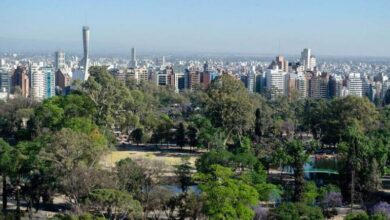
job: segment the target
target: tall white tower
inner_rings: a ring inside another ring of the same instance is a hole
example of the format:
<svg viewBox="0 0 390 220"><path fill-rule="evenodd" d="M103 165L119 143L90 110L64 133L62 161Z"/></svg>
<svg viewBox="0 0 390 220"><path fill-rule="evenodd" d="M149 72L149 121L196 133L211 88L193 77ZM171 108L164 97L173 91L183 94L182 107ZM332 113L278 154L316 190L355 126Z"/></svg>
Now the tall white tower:
<svg viewBox="0 0 390 220"><path fill-rule="evenodd" d="M84 26L82 30L83 34L83 51L84 56L82 60L80 62L80 67L81 65L84 69L84 80L87 80L89 76L89 71L88 73L89 65L89 44L90 30L88 26Z"/></svg>
<svg viewBox="0 0 390 220"><path fill-rule="evenodd" d="M134 69L137 65L136 54L136 49L134 46L131 50L131 58L130 67L134 67Z"/></svg>

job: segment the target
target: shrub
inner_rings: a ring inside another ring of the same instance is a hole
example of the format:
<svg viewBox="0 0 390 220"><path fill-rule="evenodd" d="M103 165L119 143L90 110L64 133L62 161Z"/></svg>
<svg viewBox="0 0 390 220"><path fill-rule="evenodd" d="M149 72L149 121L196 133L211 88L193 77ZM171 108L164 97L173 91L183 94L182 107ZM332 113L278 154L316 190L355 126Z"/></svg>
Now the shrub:
<svg viewBox="0 0 390 220"><path fill-rule="evenodd" d="M372 214L381 214L385 216L389 219L390 219L390 204L389 204L386 202L381 202L377 203L377 204L373 206L372 211L371 209Z"/></svg>
<svg viewBox="0 0 390 220"><path fill-rule="evenodd" d="M366 212L362 211L358 212L353 212L348 214L345 218L345 220L369 220L369 217Z"/></svg>
<svg viewBox="0 0 390 220"><path fill-rule="evenodd" d="M307 219L310 220L319 220L324 219L324 217L320 208L316 207L309 206L303 203L284 203L279 206L279 207L275 209L273 215L274 219L283 220Z"/></svg>

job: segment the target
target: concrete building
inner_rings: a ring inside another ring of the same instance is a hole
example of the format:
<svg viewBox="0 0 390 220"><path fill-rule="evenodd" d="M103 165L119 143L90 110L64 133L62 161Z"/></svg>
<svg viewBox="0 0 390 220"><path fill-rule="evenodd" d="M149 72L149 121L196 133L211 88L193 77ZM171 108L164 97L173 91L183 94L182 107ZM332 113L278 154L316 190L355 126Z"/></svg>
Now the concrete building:
<svg viewBox="0 0 390 220"><path fill-rule="evenodd" d="M191 91L193 91L199 89L201 86L201 73L196 68L190 67L192 68L188 68L185 70L185 74L187 79L187 89Z"/></svg>
<svg viewBox="0 0 390 220"><path fill-rule="evenodd" d="M15 70L12 76L12 87L11 92L14 93L18 88L20 91L22 96L24 97L28 97L30 94L30 77L28 73L27 68L23 66L18 66Z"/></svg>
<svg viewBox="0 0 390 220"><path fill-rule="evenodd" d="M183 73L176 73L174 74L175 80L174 79L175 83L175 91L178 92L184 91L186 89L187 81L186 75Z"/></svg>
<svg viewBox="0 0 390 220"><path fill-rule="evenodd" d="M55 83L56 81L55 76L55 72L53 68L49 66L45 67L43 67L40 69L44 75L44 99L49 98L55 96Z"/></svg>
<svg viewBox="0 0 390 220"><path fill-rule="evenodd" d="M136 68L137 66L136 52L136 48L134 46L131 50L131 57L130 64L129 66L133 68Z"/></svg>
<svg viewBox="0 0 390 220"><path fill-rule="evenodd" d="M45 75L42 70L40 70L39 66L35 64L34 64L30 66L31 86L31 95L33 99L38 100L43 100L45 97L45 85L46 87L45 79Z"/></svg>
<svg viewBox="0 0 390 220"><path fill-rule="evenodd" d="M1 67L0 70L0 92L10 93L11 87L11 69L6 67Z"/></svg>
<svg viewBox="0 0 390 220"><path fill-rule="evenodd" d="M311 72L312 76L309 81L309 97L314 98L325 98L325 99L330 97L329 90L329 80L330 74L329 74L325 72Z"/></svg>
<svg viewBox="0 0 390 220"><path fill-rule="evenodd" d="M329 94L330 98L344 97L343 96L344 81L343 79L340 75L331 75L329 81Z"/></svg>
<svg viewBox="0 0 390 220"><path fill-rule="evenodd" d="M272 95L286 95L287 93L286 89L285 91L286 85L286 81L285 83L287 73L282 71L277 68L273 69L270 69L266 70L266 89L272 92Z"/></svg>
<svg viewBox="0 0 390 220"><path fill-rule="evenodd" d="M350 73L348 76L347 85L348 91L348 95L352 95L360 97L364 96L363 95L363 84L362 80L361 75L360 73Z"/></svg>
<svg viewBox="0 0 390 220"><path fill-rule="evenodd" d="M66 64L65 63L65 53L62 51L56 51L55 54L55 62L54 67L56 71L60 69L61 69L65 68Z"/></svg>

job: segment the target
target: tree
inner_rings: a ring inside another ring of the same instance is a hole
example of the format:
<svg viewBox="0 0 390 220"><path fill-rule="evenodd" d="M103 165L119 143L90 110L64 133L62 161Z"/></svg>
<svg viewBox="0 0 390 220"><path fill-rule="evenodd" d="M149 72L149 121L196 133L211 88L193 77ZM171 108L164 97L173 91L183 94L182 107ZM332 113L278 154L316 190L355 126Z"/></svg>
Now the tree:
<svg viewBox="0 0 390 220"><path fill-rule="evenodd" d="M93 187L99 184L99 182L94 182L95 175L97 174L96 166L107 148L107 145L99 141L101 136L95 128L89 135L81 132L77 132L67 128L63 128L49 139L47 144L40 156L42 160L46 161L52 165L54 170L53 172L57 175L59 183L63 192L68 196L70 205L77 210L80 208L80 198L86 196Z"/></svg>
<svg viewBox="0 0 390 220"><path fill-rule="evenodd" d="M240 134L251 126L253 121L253 114L254 110L247 91L241 82L228 75L223 75L212 82L206 92L208 96L203 106L206 114L216 128L222 128L227 135L224 142L225 144L232 134Z"/></svg>
<svg viewBox="0 0 390 220"><path fill-rule="evenodd" d="M180 122L176 131L175 138L176 143L181 149L185 146L187 142L186 137L186 130L183 123L181 121L181 124Z"/></svg>
<svg viewBox="0 0 390 220"><path fill-rule="evenodd" d="M0 169L2 180L2 205L3 205L2 209L4 214L6 214L7 208L7 200L8 196L7 191L8 193L7 184L7 177L9 177L11 169L13 162L11 157L11 153L12 149L7 142L5 142L1 137L0 139Z"/></svg>
<svg viewBox="0 0 390 220"><path fill-rule="evenodd" d="M138 146L139 144L143 139L143 129L139 128L136 129L131 133L132 137L137 144Z"/></svg>
<svg viewBox="0 0 390 220"><path fill-rule="evenodd" d="M286 145L286 150L288 157L287 159L288 163L292 168L294 172L294 190L293 201L298 202L299 202L303 201L304 191L304 187L305 183L304 178L304 167L303 167L306 161L308 160L309 156L308 152L307 152L303 143L301 140L291 140L293 141L289 141Z"/></svg>
<svg viewBox="0 0 390 220"><path fill-rule="evenodd" d="M95 189L88 194L87 199L87 203L90 207L98 212L102 213L102 211L106 209L109 219L138 219L141 215L142 209L138 201L134 200L131 194L126 192L114 189Z"/></svg>
<svg viewBox="0 0 390 220"><path fill-rule="evenodd" d="M354 202L360 202L363 196L367 197L374 192L380 187L380 181L381 169L377 167L377 162L379 158L384 156L376 150L382 146L376 144L370 137L364 134L360 127L356 126L350 126L343 134L342 141L338 146L340 162L340 169L339 171L340 175L341 189L343 196L346 201L351 202L351 207Z"/></svg>
<svg viewBox="0 0 390 220"><path fill-rule="evenodd" d="M134 161L129 158L118 161L116 166L120 189L128 191L131 194L140 202L143 209L143 218L146 218L148 213L151 211L150 208L155 201L152 199L159 199L153 196L154 191L158 188L161 182L164 171L164 164L158 161L150 160L140 160Z"/></svg>
<svg viewBox="0 0 390 220"><path fill-rule="evenodd" d="M389 105L390 103L390 89L386 90L386 91L383 102L384 102L384 105Z"/></svg>
<svg viewBox="0 0 390 220"><path fill-rule="evenodd" d="M209 152L202 154L200 158L196 161L196 167L198 172L205 173L213 172L212 165L216 164L227 167L231 167L233 163L233 159L234 155L230 152L226 150L220 149L218 150L213 150Z"/></svg>
<svg viewBox="0 0 390 220"><path fill-rule="evenodd" d="M178 165L176 168L175 173L178 179L181 188L183 193L187 192L188 188L192 183L191 172L192 168L188 158L183 158L182 160L182 164Z"/></svg>
<svg viewBox="0 0 390 220"><path fill-rule="evenodd" d="M258 195L256 189L241 180L234 178L232 170L229 168L218 165L211 165L212 172L207 174L199 173L196 179L200 182L199 186L202 191L202 199L204 202L204 213L211 219L252 219L254 216L254 212L251 207L258 202Z"/></svg>
<svg viewBox="0 0 390 220"><path fill-rule="evenodd" d="M261 110L258 108L257 107L255 114L255 134L257 137L261 137L263 135L262 128L261 114Z"/></svg>
<svg viewBox="0 0 390 220"><path fill-rule="evenodd" d="M199 143L198 138L198 129L195 127L190 125L187 130L187 134L186 134L188 138L188 143L192 149L192 147L197 147Z"/></svg>

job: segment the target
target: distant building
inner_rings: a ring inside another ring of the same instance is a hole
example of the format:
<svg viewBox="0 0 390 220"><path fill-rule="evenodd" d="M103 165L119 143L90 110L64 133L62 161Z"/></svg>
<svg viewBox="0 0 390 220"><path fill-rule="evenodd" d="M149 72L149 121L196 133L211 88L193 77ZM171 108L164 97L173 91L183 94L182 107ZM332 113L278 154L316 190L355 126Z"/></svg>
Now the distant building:
<svg viewBox="0 0 390 220"><path fill-rule="evenodd" d="M282 71L277 68L273 69L270 69L266 70L266 88L273 93L271 94L274 95L285 95L286 93L285 86L286 88L285 82L287 73Z"/></svg>
<svg viewBox="0 0 390 220"><path fill-rule="evenodd" d="M184 73L176 73L174 74L175 80L175 91L178 92L184 91L186 88L187 83L187 79Z"/></svg>
<svg viewBox="0 0 390 220"><path fill-rule="evenodd" d="M89 67L90 63L89 56L89 44L90 30L88 26L84 26L82 30L83 36L83 57L79 64L79 67L81 67L79 70L75 71L75 77L72 78L75 80L79 80L84 81L88 79L89 77Z"/></svg>
<svg viewBox="0 0 390 220"><path fill-rule="evenodd" d="M190 67L192 68L187 68L185 71L186 76L187 80L187 86L188 90L193 91L199 89L201 86L201 73L197 69Z"/></svg>
<svg viewBox="0 0 390 220"><path fill-rule="evenodd" d="M329 79L329 94L330 98L342 97L343 96L344 82L344 81L340 75L331 75Z"/></svg>
<svg viewBox="0 0 390 220"><path fill-rule="evenodd" d="M329 80L330 74L329 74L325 72L311 72L312 75L309 81L309 97L314 98L325 98L325 99L330 97L329 90Z"/></svg>
<svg viewBox="0 0 390 220"><path fill-rule="evenodd" d="M364 96L363 95L363 82L360 74L358 73L350 73L348 77L347 84L348 92L349 90L348 95L352 95L360 97Z"/></svg>
<svg viewBox="0 0 390 220"><path fill-rule="evenodd" d="M31 96L36 100L41 100L55 96L55 82L56 84L54 68L50 67L40 67L36 64L32 64L30 67L31 85Z"/></svg>
<svg viewBox="0 0 390 220"><path fill-rule="evenodd" d="M41 70L44 75L44 97L42 98L49 98L55 96L55 81L56 83L55 77L55 73L53 68L51 67L45 67L41 68Z"/></svg>
<svg viewBox="0 0 390 220"><path fill-rule="evenodd" d="M20 89L21 95L24 97L28 97L30 94L30 77L27 71L27 68L23 66L18 66L15 70L12 76L12 93L14 93L16 89Z"/></svg>
<svg viewBox="0 0 390 220"><path fill-rule="evenodd" d="M71 81L71 77L70 76L66 71L67 70L62 69L58 69L55 73L55 86L61 90L62 92L66 87L70 86Z"/></svg>
<svg viewBox="0 0 390 220"><path fill-rule="evenodd" d="M316 59L311 53L311 49L307 48L305 48L301 53L300 64L304 67L304 71L305 70L313 71L316 66Z"/></svg>
<svg viewBox="0 0 390 220"><path fill-rule="evenodd" d="M131 56L130 65L128 66L135 68L137 67L136 51L136 50L137 49L133 47L131 50Z"/></svg>
<svg viewBox="0 0 390 220"><path fill-rule="evenodd" d="M3 67L1 68L0 69L0 92L10 93L11 87L11 69L9 68Z"/></svg>
<svg viewBox="0 0 390 220"><path fill-rule="evenodd" d="M56 51L55 54L55 63L54 67L56 71L60 69L66 68L65 67L65 53L62 51Z"/></svg>

